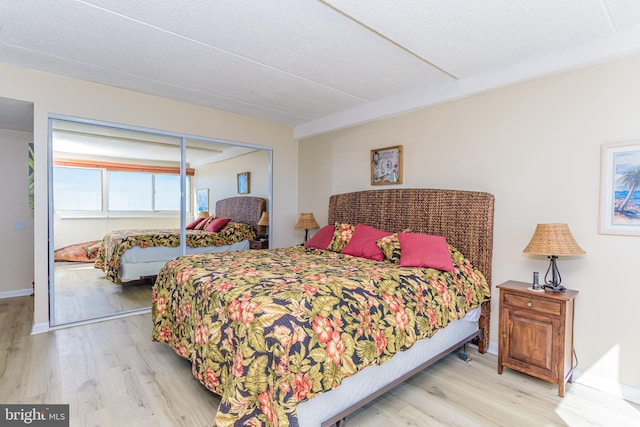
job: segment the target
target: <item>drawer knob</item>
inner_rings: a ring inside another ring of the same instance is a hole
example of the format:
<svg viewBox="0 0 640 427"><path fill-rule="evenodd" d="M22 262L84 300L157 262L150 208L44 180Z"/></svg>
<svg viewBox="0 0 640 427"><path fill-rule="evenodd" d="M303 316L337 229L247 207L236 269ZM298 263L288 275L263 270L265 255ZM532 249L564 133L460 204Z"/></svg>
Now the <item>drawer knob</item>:
<svg viewBox="0 0 640 427"><path fill-rule="evenodd" d="M507 336L506 332L505 334L504 332L502 335L503 338L506 338Z"/></svg>
<svg viewBox="0 0 640 427"><path fill-rule="evenodd" d="M532 307L533 303L530 301L526 303L527 307Z"/></svg>

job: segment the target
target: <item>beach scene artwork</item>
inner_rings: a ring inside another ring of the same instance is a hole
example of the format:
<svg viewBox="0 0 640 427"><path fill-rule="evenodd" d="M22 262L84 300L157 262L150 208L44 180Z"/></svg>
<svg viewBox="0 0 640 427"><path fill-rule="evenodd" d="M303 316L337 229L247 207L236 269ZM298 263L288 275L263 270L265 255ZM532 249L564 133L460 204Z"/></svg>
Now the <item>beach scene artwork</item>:
<svg viewBox="0 0 640 427"><path fill-rule="evenodd" d="M613 181L614 189L613 224L623 224L627 225L631 224L640 225L640 149L621 151L613 153L613 168L614 174Z"/></svg>
<svg viewBox="0 0 640 427"><path fill-rule="evenodd" d="M632 236L640 236L640 141L632 141L628 142L620 142L606 143L601 146L601 177L600 198L599 233Z"/></svg>

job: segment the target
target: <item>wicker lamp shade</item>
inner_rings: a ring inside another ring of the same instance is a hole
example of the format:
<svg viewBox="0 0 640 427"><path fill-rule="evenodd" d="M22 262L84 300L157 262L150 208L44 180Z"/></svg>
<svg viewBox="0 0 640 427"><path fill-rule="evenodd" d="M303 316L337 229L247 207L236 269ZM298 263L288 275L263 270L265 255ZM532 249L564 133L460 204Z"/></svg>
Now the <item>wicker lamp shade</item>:
<svg viewBox="0 0 640 427"><path fill-rule="evenodd" d="M319 225L315 219L313 213L300 213L298 220L294 228L301 229L318 229Z"/></svg>
<svg viewBox="0 0 640 427"><path fill-rule="evenodd" d="M266 212L263 212L257 224L259 226L269 226L269 215L268 211L264 211Z"/></svg>
<svg viewBox="0 0 640 427"><path fill-rule="evenodd" d="M307 242L308 238L308 229L318 229L319 225L315 219L313 213L300 213L298 219L297 223L295 225L295 229L305 229L305 237L304 241Z"/></svg>
<svg viewBox="0 0 640 427"><path fill-rule="evenodd" d="M545 284L542 288L551 290L554 292L562 292L565 288L561 283L562 280L558 269L556 259L560 256L570 256L581 255L586 253L576 242L571 233L567 224L556 224L538 224L531 240L522 252L527 253L541 255L547 255L550 261L549 267L545 275ZM534 282L534 289L538 285ZM551 278L547 278L550 274Z"/></svg>
<svg viewBox="0 0 640 427"><path fill-rule="evenodd" d="M576 242L567 224L555 223L557 224L538 224L531 240L523 251L525 253L538 254L538 255L571 256L581 255L586 253Z"/></svg>
<svg viewBox="0 0 640 427"><path fill-rule="evenodd" d="M210 216L208 211L201 211L199 214L199 218L206 218Z"/></svg>
<svg viewBox="0 0 640 427"><path fill-rule="evenodd" d="M269 211L263 211L259 220L256 224L256 230L258 234L258 239L263 240L267 240L268 238L269 215Z"/></svg>

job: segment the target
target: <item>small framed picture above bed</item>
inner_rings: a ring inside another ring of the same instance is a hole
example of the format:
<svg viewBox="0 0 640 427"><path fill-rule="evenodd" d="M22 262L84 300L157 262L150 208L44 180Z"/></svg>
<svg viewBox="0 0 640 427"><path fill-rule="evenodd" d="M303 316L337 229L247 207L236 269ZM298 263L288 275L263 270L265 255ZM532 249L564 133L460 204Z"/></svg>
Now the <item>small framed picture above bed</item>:
<svg viewBox="0 0 640 427"><path fill-rule="evenodd" d="M243 172L237 174L237 193L240 194L246 194L250 193L250 172Z"/></svg>
<svg viewBox="0 0 640 427"><path fill-rule="evenodd" d="M209 211L209 190L210 189L207 188L203 189L197 189L196 191L197 209L198 213L201 212L205 212Z"/></svg>
<svg viewBox="0 0 640 427"><path fill-rule="evenodd" d="M376 149L371 150L371 185L402 184L402 145L397 146L394 146Z"/></svg>

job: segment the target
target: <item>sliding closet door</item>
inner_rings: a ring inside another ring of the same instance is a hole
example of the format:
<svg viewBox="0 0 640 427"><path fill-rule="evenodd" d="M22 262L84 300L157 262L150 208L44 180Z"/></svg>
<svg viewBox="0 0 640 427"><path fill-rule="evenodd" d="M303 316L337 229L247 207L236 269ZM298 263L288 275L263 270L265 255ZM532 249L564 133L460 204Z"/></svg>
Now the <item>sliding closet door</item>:
<svg viewBox="0 0 640 427"><path fill-rule="evenodd" d="M243 195L265 198L270 209L272 173L272 153L270 149L247 144L138 128L87 120L56 116L50 119L50 276L50 325L56 326L146 311L151 304L151 289L155 275L165 263L147 252L139 250L160 234L170 235L175 247L166 249L166 241L158 245L160 250L173 249L169 257L165 251L159 258L165 260L187 253L186 225L199 215L214 214L216 200ZM252 176L249 193L238 194L237 174ZM123 254L113 249L117 241L125 241L134 249Z"/></svg>
<svg viewBox="0 0 640 427"><path fill-rule="evenodd" d="M190 214L190 176L181 181L181 138L172 137L133 130L53 119L51 128L52 216L53 258L51 324L58 325L90 320L144 309L150 306L151 298L152 274L144 269L145 263L129 264L112 253L98 254L104 237L130 239L141 230L172 230L176 231L178 248L181 244L180 227L181 221L182 185L186 186L184 199L186 214ZM120 268L111 268L108 263L121 262ZM96 260L108 264L97 269Z"/></svg>

